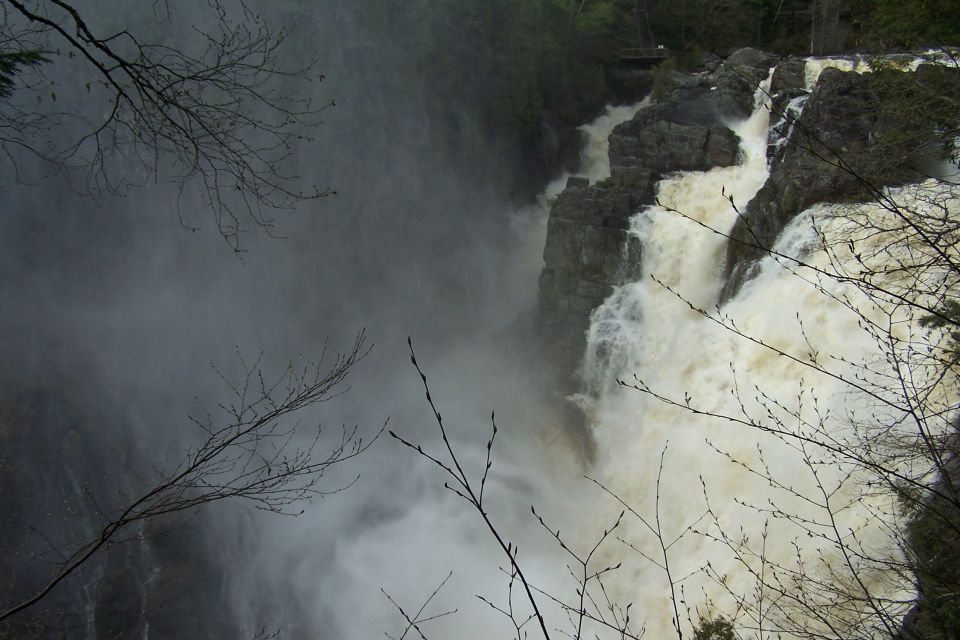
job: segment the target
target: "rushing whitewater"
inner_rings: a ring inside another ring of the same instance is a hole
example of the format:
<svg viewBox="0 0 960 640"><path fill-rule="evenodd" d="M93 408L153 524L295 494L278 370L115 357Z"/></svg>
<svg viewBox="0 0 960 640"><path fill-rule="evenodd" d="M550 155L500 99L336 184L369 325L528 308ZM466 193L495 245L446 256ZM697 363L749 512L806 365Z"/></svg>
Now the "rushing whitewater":
<svg viewBox="0 0 960 640"><path fill-rule="evenodd" d="M609 144L609 137L616 126L633 118L639 110L651 104L648 97L640 102L632 105L609 106L593 121L579 127L582 135L582 146L580 152L580 166L577 174L589 179L592 184L610 177ZM567 180L572 174L566 171L549 183L539 197L539 203L544 214L546 214L549 201L557 196L565 188Z"/></svg>
<svg viewBox="0 0 960 640"><path fill-rule="evenodd" d="M804 620L801 625L835 635L864 633L863 602L838 602L825 593L811 591L806 579L841 580L852 562L841 553L839 538L876 564L857 559L855 572L864 589L896 599L912 585L877 569L884 559L896 553L882 522L894 509L881 498L867 495L845 465L789 434L847 441L861 411L874 421L882 414L848 384L878 347L851 308L872 313L857 291L828 282L815 287L816 277L789 260L763 259L757 276L720 309L716 307L723 276L724 235L767 177L765 149L769 120L760 89L753 116L732 126L741 139L741 163L734 167L678 174L659 183L658 205L647 208L632 217L632 232L642 240L643 279L619 288L593 315L582 370L585 393L577 398L590 416L598 453L594 477L635 511L618 530L621 546L609 546L600 565L624 561L612 583L621 602L634 602L634 615L644 620L650 638L675 636L675 612L685 633L701 620L725 616L741 628L760 633ZM832 263L821 250L812 220L819 219L822 234L842 234L850 211L822 206L797 217L782 233L773 250L829 272ZM597 526L608 526L624 506L611 499L580 529L583 543L598 539ZM829 612L830 630L811 613L819 607ZM808 76L817 76L823 65L809 65Z"/></svg>
<svg viewBox="0 0 960 640"><path fill-rule="evenodd" d="M536 203L519 211L511 221L514 234L522 241L522 248L514 258L514 275L510 280L514 282L521 281L530 284L525 290L527 300L536 299L536 279L528 276L532 273L538 274L543 266L543 250L551 204L564 189L572 173L565 170L555 179L550 182L538 196ZM596 119L579 127L581 134L580 160L577 175L585 177L594 183L610 177L609 137L616 126L633 118L639 110L650 104L650 97L631 105L608 105Z"/></svg>

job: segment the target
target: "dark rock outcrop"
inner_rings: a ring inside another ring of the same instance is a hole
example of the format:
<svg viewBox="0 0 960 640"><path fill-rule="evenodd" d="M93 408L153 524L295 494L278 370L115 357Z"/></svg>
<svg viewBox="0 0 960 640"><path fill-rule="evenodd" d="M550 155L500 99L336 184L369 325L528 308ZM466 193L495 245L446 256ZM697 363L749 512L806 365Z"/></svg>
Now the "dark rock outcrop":
<svg viewBox="0 0 960 640"><path fill-rule="evenodd" d="M784 101L806 93L806 58L788 57L778 63L771 79L770 93L773 97L775 105L782 108Z"/></svg>
<svg viewBox="0 0 960 640"><path fill-rule="evenodd" d="M744 47L730 54L724 63L727 65L741 67L764 71L764 77L778 62L779 56L775 54L751 47Z"/></svg>
<svg viewBox="0 0 960 640"><path fill-rule="evenodd" d="M763 187L748 205L732 231L726 262L727 277L721 296L724 301L735 294L752 273L754 266L794 216L818 202L857 202L872 198L880 187L911 183L924 177L917 167L925 160L944 153L943 143L934 127L912 126L907 131L896 110L890 110L882 95L899 95L934 71L924 65L913 74L896 71L868 74L846 73L833 68L824 70L798 118L788 117L781 134L788 136L784 143L771 148L771 173ZM777 80L777 86L788 95L795 89L800 71L792 64Z"/></svg>
<svg viewBox="0 0 960 640"><path fill-rule="evenodd" d="M776 56L755 49L747 48L735 52L728 59L707 72L695 74L674 73L669 80L673 87L665 103L683 110L689 117L695 114L699 116L701 124L710 120L719 122L747 118L753 111L757 87L767 78L777 61Z"/></svg>
<svg viewBox="0 0 960 640"><path fill-rule="evenodd" d="M704 171L717 166L729 166L736 162L739 140L733 132L716 120L715 113L705 109L702 101L685 102L673 101L643 110L632 120L616 128L610 138L611 175L616 178L630 176L639 169L649 171L659 175L672 171Z"/></svg>
<svg viewBox="0 0 960 640"><path fill-rule="evenodd" d="M639 111L633 119L616 127L609 139L611 178L591 186L585 179L572 178L551 209L539 293L539 323L545 348L571 387L575 384L574 373L581 358L592 311L620 285L640 278L640 240L629 233L629 217L654 202L656 183L668 173L678 171L702 171L737 163L739 139L724 122L750 114L757 85L768 76L774 57L755 50L744 50L709 75L675 75L673 89L666 100Z"/></svg>
<svg viewBox="0 0 960 640"><path fill-rule="evenodd" d="M56 573L63 556L96 538L105 523L103 513L115 514L144 491L143 480L152 470L121 431L124 421L118 414L105 411L103 394L51 374L44 384L27 383L8 374L0 376L0 533L0 600L9 606L37 594ZM196 514L156 517L142 526L133 524L38 603L0 625L0 637L26 640L146 637L178 638L238 638L240 633L231 616L210 616L212 610L224 611L226 571L211 543L211 521ZM24 367L11 367L11 372L23 372Z"/></svg>
<svg viewBox="0 0 960 640"><path fill-rule="evenodd" d="M712 81L715 88L712 98L720 112L734 118L747 118L753 110L755 93L758 85L768 77L770 71L777 63L777 56L751 48L745 48L732 53L715 74Z"/></svg>
<svg viewBox="0 0 960 640"><path fill-rule="evenodd" d="M937 465L938 477L931 490L915 508L913 515L906 527L906 541L909 548L908 565L913 574L916 587L915 603L905 618L896 640L919 638L934 640L948 640L960 637L960 619L956 596L960 587L960 566L955 562L944 560L960 557L960 536L955 535L960 529L960 432L955 418L952 432L943 440L939 454L942 463Z"/></svg>
<svg viewBox="0 0 960 640"><path fill-rule="evenodd" d="M573 372L582 354L590 314L612 291L613 287L638 277L640 264L639 241L628 233L630 216L653 199L653 172L636 171L629 178L611 179L590 187L587 179L571 178L551 209L544 253L544 266L539 283L540 326L546 337L544 342L560 371Z"/></svg>

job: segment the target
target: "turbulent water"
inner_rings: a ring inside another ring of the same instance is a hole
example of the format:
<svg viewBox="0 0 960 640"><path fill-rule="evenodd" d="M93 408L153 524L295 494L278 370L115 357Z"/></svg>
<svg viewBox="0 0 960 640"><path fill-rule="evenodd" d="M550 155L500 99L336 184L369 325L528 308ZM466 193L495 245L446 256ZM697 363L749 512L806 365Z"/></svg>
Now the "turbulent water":
<svg viewBox="0 0 960 640"><path fill-rule="evenodd" d="M82 199L59 179L4 194L10 210L0 222L0 291L16 308L3 316L4 352L24 384L59 385L84 398L87 411L56 417L34 437L60 450L63 422L93 424L89 450L106 441L124 443L122 461L79 456L63 483L75 499L83 476L112 478L104 492L114 497L134 493L123 474L175 461L194 435L184 416L225 397L210 362L229 373L237 355L265 352L264 367L284 366L292 356L322 352L328 333L334 350L365 326L377 347L356 371L351 392L304 415L336 434L339 424L358 424L368 437L386 420L401 435L441 454L444 449L404 342L411 335L455 448L474 478L483 471L492 408L501 427L489 487L489 512L537 586L569 603L577 598L565 553L529 513L531 504L578 549L587 549L623 507L581 476L585 469L670 539L669 574L695 622L702 615L734 615L737 608L720 577L733 593L752 594L755 583L726 546L710 539L726 534L760 540L768 519L766 557L789 563L795 533L743 504L785 499L801 514L808 507L747 468L768 468L802 494L818 487L794 446L739 424L705 417L615 382L621 379L704 412L740 416L772 410L778 416L851 406L846 387L720 326L690 306L712 313L721 287L725 237L737 214L765 181L769 118L760 95L753 116L732 126L741 139L740 165L672 176L659 184L659 203L634 215L631 232L642 240L643 280L620 287L593 315L581 376L585 391L575 399L587 413L597 456L589 466L559 433L558 398L544 397L538 382L542 365L510 337L534 305L549 203L569 177L561 176L546 189L538 206L518 212L436 152L444 124L423 119L425 85L398 86L389 52L378 59L351 30L362 17L340 2L328 4L336 29L326 44L334 61L329 75L341 106L318 135L324 146L299 158L317 182L335 184L341 195L280 220L285 241L250 233L242 261L212 232L191 234L170 213L171 191L159 183L125 198ZM208 621L250 638L263 628L290 638L398 638L407 624L390 599L413 613L452 575L424 610L427 636L480 640L511 632L513 624L474 594L508 608L508 564L477 513L444 488L441 470L385 436L329 487L358 480L348 490L316 502L300 518L278 518L241 509L210 509L181 544L218 570L174 593L223 605ZM857 317L769 259L756 277L718 312L734 318L740 331L801 359L827 353L855 360L874 346L857 331ZM632 614L654 639L671 636L670 585L657 539L636 517L628 517L617 534L636 549L611 539L596 561L624 564L609 580L611 599L636 603ZM610 108L584 130L581 172L595 182L609 175L607 136L646 104ZM776 249L824 264L824 256L807 253L813 242L809 211L785 229ZM105 565L99 563L75 590L91 630ZM40 474L28 474L29 490L46 498L57 493ZM542 598L551 627L565 627L567 616ZM847 510L841 526L854 526L869 515ZM819 482L840 486L842 470L827 470ZM206 220L202 206L188 202L189 222ZM512 596L521 620L527 610L515 584ZM806 74L811 85L823 66L810 65ZM885 544L870 529L864 544Z"/></svg>
<svg viewBox="0 0 960 640"><path fill-rule="evenodd" d="M723 616L758 634L774 625L818 627L817 606L838 626L823 633L850 633L871 614L862 602L843 611L826 593L812 593L797 576L838 581L846 562L837 539L879 562L857 562L858 577L874 594L896 598L911 590L910 579L881 571L881 559L898 555L887 526L896 510L888 499L863 494L862 480L838 459L793 437L777 437L771 430L850 443L857 424L900 421L848 381L872 379L862 366L886 352L860 322L879 310L858 291L843 287L787 259L764 258L755 278L720 308L718 304L726 237L741 210L767 178L766 147L769 118L760 91L753 116L732 126L741 139L740 165L701 173L680 173L659 183L659 205L647 208L632 217L632 232L642 240L643 279L621 287L593 315L581 374L586 392L577 398L591 417L599 455L593 476L634 510L618 530L622 542L608 548L599 564L625 562L613 584L620 602L634 602L653 638L675 635L673 601L685 633L700 620ZM782 233L773 250L828 273L835 265L823 251L815 228L828 239L857 237L843 221L862 216L878 222L885 213L875 206L819 206L796 217ZM597 491L608 507L591 511L586 520L611 524L624 505ZM890 197L917 203L937 187L891 190ZM825 66L856 66L850 61L810 61L806 74L811 85ZM901 339L911 330L910 318L892 320ZM583 527L582 544L600 536L596 528ZM881 239L864 237L864 245L882 246ZM781 585L783 597L760 583Z"/></svg>

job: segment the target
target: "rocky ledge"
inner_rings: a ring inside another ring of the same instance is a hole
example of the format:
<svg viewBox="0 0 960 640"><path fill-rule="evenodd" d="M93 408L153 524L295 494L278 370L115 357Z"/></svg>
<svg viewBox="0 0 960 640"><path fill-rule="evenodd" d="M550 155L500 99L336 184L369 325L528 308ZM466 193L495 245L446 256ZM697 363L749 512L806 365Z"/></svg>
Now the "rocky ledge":
<svg viewBox="0 0 960 640"><path fill-rule="evenodd" d="M876 197L882 187L917 182L928 176L931 167L953 152L954 137L944 134L936 109L950 109L960 98L960 69L922 64L911 72L910 59L891 57L879 63L880 69L864 74L828 68L821 73L811 93L806 86L806 59L791 58L777 62L771 55L744 49L711 72L698 75L673 74L672 90L664 101L639 111L633 119L617 127L610 137L611 178L594 185L574 177L551 209L539 293L539 326L545 350L552 357L567 392L578 389L576 370L582 358L591 313L619 285L639 278L642 248L637 238L629 233L631 215L655 201L656 183L672 171L701 171L737 162L738 138L724 123L750 114L756 88L777 64L771 82L774 123L768 153L770 175L757 195L746 205L730 236L725 266L727 275L720 301L733 296L754 271L757 262L793 217L818 202L858 202Z"/></svg>
<svg viewBox="0 0 960 640"><path fill-rule="evenodd" d="M640 110L633 119L616 127L609 139L610 178L592 185L584 178L571 178L551 208L539 292L539 327L546 353L551 357L570 391L576 384L575 371L582 357L591 313L619 285L639 278L641 248L638 238L629 233L631 215L655 201L657 181L674 171L699 171L736 164L739 140L724 122L750 114L756 88L768 75L775 58L754 50L742 50L712 72L699 75L675 74L669 79L672 87L667 99Z"/></svg>
<svg viewBox="0 0 960 640"><path fill-rule="evenodd" d="M928 177L931 165L949 155L949 140L942 135L935 113L921 114L935 96L955 100L960 78L960 69L924 64L911 73L888 68L871 73L844 72L836 68L825 68L798 115L789 108L790 100L804 96L804 59L789 59L778 65L772 84L774 116L780 116L780 126L770 133L780 140L768 148L770 175L760 191L748 204L732 231L726 259L726 279L720 300L730 299L753 274L757 263L788 223L797 215L814 204L824 202L861 202L875 198L883 187L914 183ZM909 97L916 94L916 103Z"/></svg>

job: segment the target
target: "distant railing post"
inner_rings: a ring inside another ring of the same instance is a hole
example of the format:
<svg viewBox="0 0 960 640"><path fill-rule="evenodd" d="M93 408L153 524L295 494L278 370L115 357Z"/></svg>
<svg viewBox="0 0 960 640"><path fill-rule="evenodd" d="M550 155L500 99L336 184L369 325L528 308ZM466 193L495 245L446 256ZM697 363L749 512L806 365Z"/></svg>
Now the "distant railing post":
<svg viewBox="0 0 960 640"><path fill-rule="evenodd" d="M622 61L637 62L646 62L650 63L666 59L670 52L664 47L659 47L633 48L624 48L619 51L619 58Z"/></svg>
<svg viewBox="0 0 960 640"><path fill-rule="evenodd" d="M664 47L645 47L641 48L620 49L620 60L661 60L667 57L670 52Z"/></svg>

